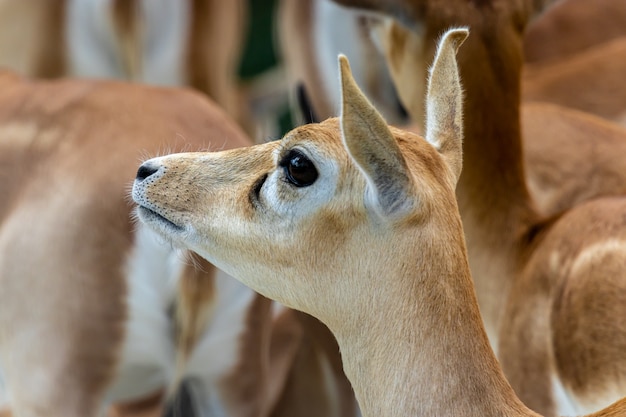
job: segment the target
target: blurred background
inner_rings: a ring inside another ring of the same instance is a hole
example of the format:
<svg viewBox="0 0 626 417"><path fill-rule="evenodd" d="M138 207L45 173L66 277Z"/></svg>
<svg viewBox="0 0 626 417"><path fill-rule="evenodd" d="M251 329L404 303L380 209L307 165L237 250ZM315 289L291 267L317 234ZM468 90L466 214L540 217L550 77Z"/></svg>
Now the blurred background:
<svg viewBox="0 0 626 417"><path fill-rule="evenodd" d="M292 126L287 104L286 83L275 41L275 26L276 0L237 0L225 2L206 0L194 0L175 2L168 0L155 0L148 2L133 0L0 0L0 66L36 78L79 77L114 78L163 85L188 85L209 95L239 122L256 140L275 139Z"/></svg>

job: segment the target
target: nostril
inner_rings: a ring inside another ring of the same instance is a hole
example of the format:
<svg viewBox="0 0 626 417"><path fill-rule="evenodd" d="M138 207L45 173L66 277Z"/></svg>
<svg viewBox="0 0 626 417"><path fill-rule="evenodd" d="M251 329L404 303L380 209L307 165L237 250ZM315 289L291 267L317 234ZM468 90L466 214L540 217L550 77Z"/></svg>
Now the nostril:
<svg viewBox="0 0 626 417"><path fill-rule="evenodd" d="M140 181L144 180L158 171L159 167L159 166L148 161L140 166L137 172L136 179Z"/></svg>

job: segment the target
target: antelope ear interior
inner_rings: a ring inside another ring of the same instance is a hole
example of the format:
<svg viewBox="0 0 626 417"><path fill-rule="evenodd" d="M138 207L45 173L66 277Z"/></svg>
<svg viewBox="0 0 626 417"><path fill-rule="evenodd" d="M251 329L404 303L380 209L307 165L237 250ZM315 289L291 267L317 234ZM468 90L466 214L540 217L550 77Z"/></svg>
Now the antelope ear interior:
<svg viewBox="0 0 626 417"><path fill-rule="evenodd" d="M455 182L458 181L462 167L463 115L463 94L456 57L457 50L470 33L467 28L450 29L444 34L439 42L436 55L429 75L426 105L426 139L438 149L450 167L455 176Z"/></svg>
<svg viewBox="0 0 626 417"><path fill-rule="evenodd" d="M360 90L352 76L348 60L345 56L339 55L339 62L341 80L342 108L340 120L344 144L349 154L366 178L368 186L366 200L366 204L382 217L395 217L411 209L416 200L410 174L405 160L397 143L386 122Z"/></svg>

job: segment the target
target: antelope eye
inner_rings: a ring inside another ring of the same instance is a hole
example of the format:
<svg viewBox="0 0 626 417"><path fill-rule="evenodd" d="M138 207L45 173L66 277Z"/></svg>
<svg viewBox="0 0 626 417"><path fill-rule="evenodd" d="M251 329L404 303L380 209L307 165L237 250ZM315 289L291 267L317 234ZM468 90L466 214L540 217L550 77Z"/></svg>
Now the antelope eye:
<svg viewBox="0 0 626 417"><path fill-rule="evenodd" d="M304 154L296 150L291 150L284 156L279 165L284 168L287 180L296 187L304 187L312 185L316 180L318 176L317 170L311 160L307 158Z"/></svg>

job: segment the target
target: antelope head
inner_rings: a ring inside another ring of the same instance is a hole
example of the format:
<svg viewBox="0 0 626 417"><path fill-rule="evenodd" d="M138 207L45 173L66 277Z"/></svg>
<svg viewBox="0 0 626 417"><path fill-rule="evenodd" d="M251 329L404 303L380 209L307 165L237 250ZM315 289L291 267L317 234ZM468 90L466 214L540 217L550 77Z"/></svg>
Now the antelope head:
<svg viewBox="0 0 626 417"><path fill-rule="evenodd" d="M455 59L456 49L467 36L467 29L456 29L444 34L430 76L427 103L427 140L414 134L390 127L362 94L352 78L347 58L339 56L342 96L342 115L319 124L306 125L289 132L281 141L221 152L175 154L148 160L139 168L132 193L138 208L138 218L177 246L191 249L263 295L318 317L333 331L376 307L380 299L371 295L401 291L398 283L388 277L403 276L407 269L430 271L448 267L445 257L464 244L454 191L461 170L462 114L461 91Z"/></svg>

